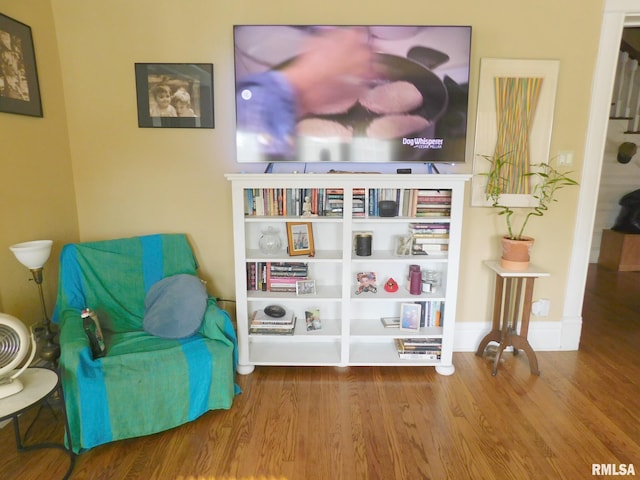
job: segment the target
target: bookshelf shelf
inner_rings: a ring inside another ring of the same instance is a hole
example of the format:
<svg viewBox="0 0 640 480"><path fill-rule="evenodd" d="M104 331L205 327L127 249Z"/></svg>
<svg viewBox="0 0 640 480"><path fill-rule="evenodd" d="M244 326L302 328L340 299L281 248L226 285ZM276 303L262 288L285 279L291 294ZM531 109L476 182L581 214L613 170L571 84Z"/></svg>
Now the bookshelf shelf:
<svg viewBox="0 0 640 480"><path fill-rule="evenodd" d="M266 262L287 262L296 261L294 257L287 256L284 250L281 255L273 256L266 256L259 250L251 249L246 251L246 259L248 260ZM338 250L316 250L314 257L302 257L304 262L309 263L313 263L329 261L338 261L342 259L342 252Z"/></svg>
<svg viewBox="0 0 640 480"><path fill-rule="evenodd" d="M469 175L310 174L229 174L225 177L231 182L235 248L234 254L237 325L239 345L239 373L248 374L258 365L315 365L338 366L374 365L418 365L435 367L440 374L449 375L455 371L452 360L464 194ZM249 334L252 314L272 304L282 305L298 318L292 334ZM288 256L286 222L310 222L315 246L315 256ZM421 302L425 326L414 332L383 326L379 317L400 316L402 303ZM439 359L423 359L417 355L401 359L395 338L434 338L441 343ZM435 272L441 281L431 291L413 295L407 289L410 265L418 265L421 271ZM285 247L276 256L265 256L258 248L259 233L266 228L276 229ZM287 267L302 278L315 281L315 294L299 295L290 287L296 282L282 278ZM362 231L373 235L371 256L356 256L353 237ZM319 308L322 325L320 330L306 331L305 311ZM379 217L376 203L382 199L396 201L396 217ZM375 273L377 291L372 291L358 284L357 273ZM396 245L399 237L411 239L411 252L400 255ZM382 286L390 277L397 281L398 291L389 293ZM311 207L312 216L300 215ZM310 199L306 205L301 204L306 196ZM292 263L305 265L294 269Z"/></svg>

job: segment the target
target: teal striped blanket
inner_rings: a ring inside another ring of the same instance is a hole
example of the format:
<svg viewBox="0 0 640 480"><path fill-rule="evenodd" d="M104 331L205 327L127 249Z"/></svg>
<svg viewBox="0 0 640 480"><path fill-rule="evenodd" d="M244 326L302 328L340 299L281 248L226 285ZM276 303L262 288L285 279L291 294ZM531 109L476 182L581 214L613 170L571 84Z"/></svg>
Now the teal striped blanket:
<svg viewBox="0 0 640 480"><path fill-rule="evenodd" d="M59 364L70 430L69 442L74 452L78 453L108 442L160 432L193 420L212 409L229 409L239 390L234 381L237 362L237 338L228 314L217 305L214 298L209 297L202 325L198 333L190 337L175 340L156 337L145 332L142 327L145 296L150 287L163 278L179 274L196 274L197 263L186 237L181 234L160 234L140 237L65 245L61 253L59 283L54 319L60 326L61 355ZM80 314L84 307L90 307L98 313L107 348L106 357L93 359Z"/></svg>

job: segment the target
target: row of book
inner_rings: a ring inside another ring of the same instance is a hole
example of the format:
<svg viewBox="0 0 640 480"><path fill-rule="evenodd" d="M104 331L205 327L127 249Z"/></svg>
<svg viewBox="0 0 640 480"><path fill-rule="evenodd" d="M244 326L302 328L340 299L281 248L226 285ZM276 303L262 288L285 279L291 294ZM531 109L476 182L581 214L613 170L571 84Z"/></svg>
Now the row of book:
<svg viewBox="0 0 640 480"><path fill-rule="evenodd" d="M430 253L448 252L449 242L449 223L443 222L423 223L411 223L408 228L412 238L412 244L411 253L414 255L427 255Z"/></svg>
<svg viewBox="0 0 640 480"><path fill-rule="evenodd" d="M245 200L245 216L301 216L307 209L312 215L325 216L342 216L344 195L343 189L317 188L255 188L244 190Z"/></svg>
<svg viewBox="0 0 640 480"><path fill-rule="evenodd" d="M451 190L417 189L404 190L402 197L399 201L398 208L399 215L411 217L449 217L451 214Z"/></svg>
<svg viewBox="0 0 640 480"><path fill-rule="evenodd" d="M432 300L430 301L415 301L414 303L421 305L420 318L420 328L425 327L441 327L444 323L444 301L436 300ZM385 328L400 328L400 317L381 317L381 322Z"/></svg>
<svg viewBox="0 0 640 480"><path fill-rule="evenodd" d="M445 302L440 300L433 300L429 301L418 301L414 302L421 305L420 327L440 327L444 325L444 314Z"/></svg>
<svg viewBox="0 0 640 480"><path fill-rule="evenodd" d="M256 334L279 335L292 335L294 332L297 318L292 312L288 312L282 317L273 317L268 315L262 310L258 310L253 313L249 327L249 334Z"/></svg>
<svg viewBox="0 0 640 480"><path fill-rule="evenodd" d="M304 262L246 262L247 276L247 290L275 292L296 292L297 282L308 279L308 264Z"/></svg>
<svg viewBox="0 0 640 480"><path fill-rule="evenodd" d="M394 342L399 358L413 360L440 360L442 348L442 338L420 337L415 337L413 338L395 338Z"/></svg>
<svg viewBox="0 0 640 480"><path fill-rule="evenodd" d="M337 188L255 188L244 190L245 196L245 207L244 212L246 216L298 216L308 213L319 216L342 216L344 208L344 190ZM353 217L379 216L379 202L385 200L393 200L396 205L395 215L409 217L449 217L451 212L451 190L379 188L375 189L353 188L352 213Z"/></svg>

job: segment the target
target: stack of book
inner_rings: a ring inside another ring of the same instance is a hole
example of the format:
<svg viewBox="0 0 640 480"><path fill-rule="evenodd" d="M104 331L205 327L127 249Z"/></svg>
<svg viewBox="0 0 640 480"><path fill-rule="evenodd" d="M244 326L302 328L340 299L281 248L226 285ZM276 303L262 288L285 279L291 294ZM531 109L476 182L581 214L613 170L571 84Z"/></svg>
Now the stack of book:
<svg viewBox="0 0 640 480"><path fill-rule="evenodd" d="M423 190L419 190L417 194L415 206L415 216L419 217L450 216L451 210L451 190L440 190L427 189Z"/></svg>
<svg viewBox="0 0 640 480"><path fill-rule="evenodd" d="M247 290L269 291L278 292L296 292L296 282L300 280L308 280L308 265L303 262L247 262L246 266L247 272Z"/></svg>
<svg viewBox="0 0 640 480"><path fill-rule="evenodd" d="M343 211L344 197L344 193L343 189L335 189L327 188L325 192L325 203L324 216L342 216Z"/></svg>
<svg viewBox="0 0 640 480"><path fill-rule="evenodd" d="M353 188L353 200L352 211L354 217L364 217L366 212L366 193L364 188Z"/></svg>
<svg viewBox="0 0 640 480"><path fill-rule="evenodd" d="M284 316L279 318L270 316L265 313L264 310L258 310L253 313L249 327L249 334L256 334L281 335L292 335L294 332L296 322L296 318L294 314L288 311Z"/></svg>
<svg viewBox="0 0 640 480"><path fill-rule="evenodd" d="M399 358L413 360L439 360L441 356L442 342L442 338L416 337L414 338L395 338L394 341Z"/></svg>
<svg viewBox="0 0 640 480"><path fill-rule="evenodd" d="M399 328L400 326L400 317L382 317L380 318L382 325L386 328Z"/></svg>
<svg viewBox="0 0 640 480"><path fill-rule="evenodd" d="M427 255L430 253L438 253L448 251L449 235L449 224L445 222L429 223L422 223L417 222L409 224L409 229L412 236L412 255Z"/></svg>
<svg viewBox="0 0 640 480"><path fill-rule="evenodd" d="M273 292L296 292L296 282L308 279L308 264L301 262L270 262L269 269L267 273L267 290Z"/></svg>

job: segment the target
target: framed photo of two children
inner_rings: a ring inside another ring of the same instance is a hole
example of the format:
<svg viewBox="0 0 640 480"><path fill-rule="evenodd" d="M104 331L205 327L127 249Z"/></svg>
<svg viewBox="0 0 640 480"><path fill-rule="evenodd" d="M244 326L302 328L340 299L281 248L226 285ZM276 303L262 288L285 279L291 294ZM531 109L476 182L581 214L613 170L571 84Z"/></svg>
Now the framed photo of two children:
<svg viewBox="0 0 640 480"><path fill-rule="evenodd" d="M135 72L137 99L138 119L138 127L149 128L214 128L213 75L213 64L177 63L135 63Z"/></svg>

